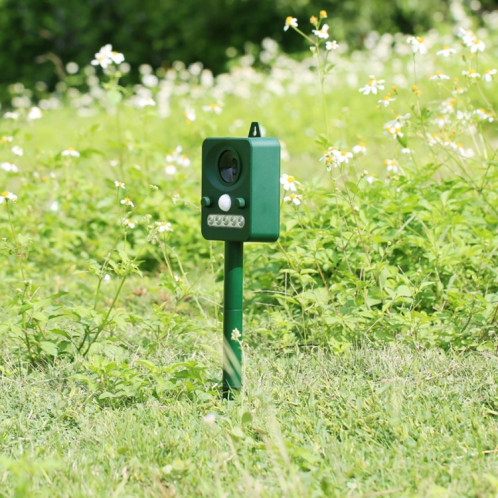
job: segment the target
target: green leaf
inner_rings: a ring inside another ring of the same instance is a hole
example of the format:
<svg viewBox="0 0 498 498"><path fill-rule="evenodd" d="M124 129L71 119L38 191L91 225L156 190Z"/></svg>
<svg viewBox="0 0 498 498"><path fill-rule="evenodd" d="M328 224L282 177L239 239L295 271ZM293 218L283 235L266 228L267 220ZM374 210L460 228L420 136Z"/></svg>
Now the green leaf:
<svg viewBox="0 0 498 498"><path fill-rule="evenodd" d="M40 348L47 354L51 356L57 356L57 355L59 351L56 343L55 343L51 341L40 341Z"/></svg>
<svg viewBox="0 0 498 498"><path fill-rule="evenodd" d="M412 292L410 288L409 287L405 285L400 285L402 286L397 287L395 293L396 297L410 297L412 296Z"/></svg>

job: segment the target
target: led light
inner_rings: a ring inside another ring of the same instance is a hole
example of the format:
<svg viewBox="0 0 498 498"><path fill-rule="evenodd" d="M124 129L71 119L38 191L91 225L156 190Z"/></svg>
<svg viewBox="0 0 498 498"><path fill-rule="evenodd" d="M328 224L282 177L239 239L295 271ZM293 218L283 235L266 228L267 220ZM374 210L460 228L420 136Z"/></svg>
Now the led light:
<svg viewBox="0 0 498 498"><path fill-rule="evenodd" d="M242 229L245 224L245 220L244 216L236 215L220 215L210 214L207 218L207 225L211 227L228 228Z"/></svg>

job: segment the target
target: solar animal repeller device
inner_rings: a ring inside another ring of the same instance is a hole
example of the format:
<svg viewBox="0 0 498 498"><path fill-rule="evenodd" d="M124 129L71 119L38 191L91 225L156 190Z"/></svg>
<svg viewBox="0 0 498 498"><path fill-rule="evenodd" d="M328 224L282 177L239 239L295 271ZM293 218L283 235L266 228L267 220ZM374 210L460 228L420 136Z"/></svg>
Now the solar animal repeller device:
<svg viewBox="0 0 498 498"><path fill-rule="evenodd" d="M280 144L276 138L261 137L259 123L252 122L248 138L206 138L202 146L202 177L201 222L202 234L206 239L225 241L225 269L223 319L224 350L223 357L223 392L225 397L231 398L233 393L239 391L242 385L242 354L240 341L242 330L243 242L275 242L279 235L280 199Z"/></svg>

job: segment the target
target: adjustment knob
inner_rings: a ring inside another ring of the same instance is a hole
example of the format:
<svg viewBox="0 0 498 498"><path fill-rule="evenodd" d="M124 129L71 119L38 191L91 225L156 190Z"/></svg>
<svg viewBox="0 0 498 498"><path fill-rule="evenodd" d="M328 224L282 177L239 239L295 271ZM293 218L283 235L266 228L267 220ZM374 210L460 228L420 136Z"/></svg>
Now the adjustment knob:
<svg viewBox="0 0 498 498"><path fill-rule="evenodd" d="M238 208L244 208L246 204L245 199L240 197L239 197L235 199L235 206Z"/></svg>
<svg viewBox="0 0 498 498"><path fill-rule="evenodd" d="M203 196L201 200L201 205L205 207L209 207L212 205L212 201L210 197L206 196Z"/></svg>

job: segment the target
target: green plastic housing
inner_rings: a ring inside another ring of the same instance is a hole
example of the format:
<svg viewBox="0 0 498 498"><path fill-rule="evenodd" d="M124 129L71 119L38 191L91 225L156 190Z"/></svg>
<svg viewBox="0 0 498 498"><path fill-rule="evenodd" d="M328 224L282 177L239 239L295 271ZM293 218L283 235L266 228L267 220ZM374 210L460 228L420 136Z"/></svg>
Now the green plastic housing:
<svg viewBox="0 0 498 498"><path fill-rule="evenodd" d="M202 235L209 240L238 241L244 242L249 241L269 242L277 240L279 235L280 215L280 144L276 138L259 137L239 138L227 137L229 138L206 138L202 146L202 214L201 223ZM233 180L228 182L224 180L220 172L221 157L226 151L230 152L229 157L237 165Z"/></svg>

